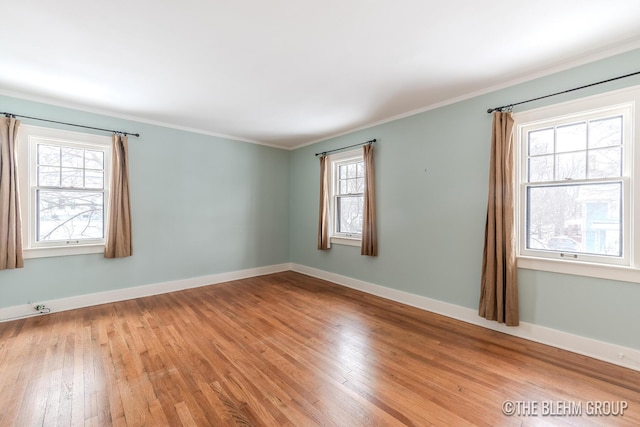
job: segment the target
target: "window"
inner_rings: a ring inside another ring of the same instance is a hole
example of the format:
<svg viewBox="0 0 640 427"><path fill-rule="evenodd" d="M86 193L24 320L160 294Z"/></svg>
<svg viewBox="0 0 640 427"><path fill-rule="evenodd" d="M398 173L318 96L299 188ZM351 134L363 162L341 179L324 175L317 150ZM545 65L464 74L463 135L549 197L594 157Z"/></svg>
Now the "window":
<svg viewBox="0 0 640 427"><path fill-rule="evenodd" d="M633 174L634 158L638 135L634 136L634 126L637 121L636 100L640 99L640 89L624 90L546 108L515 114L518 160L518 221L519 253L521 257L562 261L577 264L584 263L635 267L639 265L633 258L633 248L640 249L634 240L634 200L634 192L640 191Z"/></svg>
<svg viewBox="0 0 640 427"><path fill-rule="evenodd" d="M352 150L352 151L331 155L329 159L331 166L331 231L331 241L335 243L350 244L360 246L363 222L364 185L364 164L362 150Z"/></svg>
<svg viewBox="0 0 640 427"><path fill-rule="evenodd" d="M82 253L102 252L104 248L107 221L111 142L109 137L23 125L19 131L19 157L23 235L23 242L26 258L32 257L66 255Z"/></svg>

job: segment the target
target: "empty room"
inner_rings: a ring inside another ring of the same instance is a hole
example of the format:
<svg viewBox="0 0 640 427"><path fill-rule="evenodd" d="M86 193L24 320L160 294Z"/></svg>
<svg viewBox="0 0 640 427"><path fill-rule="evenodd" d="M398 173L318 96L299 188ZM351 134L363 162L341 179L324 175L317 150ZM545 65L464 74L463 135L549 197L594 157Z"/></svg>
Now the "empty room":
<svg viewBox="0 0 640 427"><path fill-rule="evenodd" d="M2 5L0 82L0 426L427 426L640 425L640 125L640 3L636 0L536 1L271 1L99 2L31 0Z"/></svg>

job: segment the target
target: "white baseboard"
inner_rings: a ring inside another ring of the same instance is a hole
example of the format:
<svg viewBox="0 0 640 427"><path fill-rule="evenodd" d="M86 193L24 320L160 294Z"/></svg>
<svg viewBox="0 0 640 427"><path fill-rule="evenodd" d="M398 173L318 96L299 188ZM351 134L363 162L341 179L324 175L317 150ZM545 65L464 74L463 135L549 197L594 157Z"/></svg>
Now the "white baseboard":
<svg viewBox="0 0 640 427"><path fill-rule="evenodd" d="M252 277L291 270L292 265L288 263L280 264L237 271L197 277L115 290L90 294L81 295L47 301L38 301L24 305L0 308L0 322L38 314L33 309L38 304L44 304L52 313L137 298L204 286Z"/></svg>
<svg viewBox="0 0 640 427"><path fill-rule="evenodd" d="M487 320L479 316L477 310L452 304L359 280L313 268L297 264L292 264L292 270L303 274L322 279L384 298L422 309L486 328L587 356L631 369L640 371L640 350L601 341L522 321L518 327L508 327L503 324Z"/></svg>

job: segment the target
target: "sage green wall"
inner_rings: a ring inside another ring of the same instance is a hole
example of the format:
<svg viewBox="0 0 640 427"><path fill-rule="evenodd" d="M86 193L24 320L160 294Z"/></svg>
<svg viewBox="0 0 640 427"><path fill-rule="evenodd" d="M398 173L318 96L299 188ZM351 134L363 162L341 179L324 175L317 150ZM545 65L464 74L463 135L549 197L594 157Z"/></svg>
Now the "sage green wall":
<svg viewBox="0 0 640 427"><path fill-rule="evenodd" d="M487 197L490 145L491 115L486 113L487 108L524 100L640 70L640 50L631 52L402 119L298 149L291 155L291 256L292 262L474 309L478 304ZM519 270L521 320L575 334L625 346L640 349L640 284L614 281L527 270ZM359 256L359 248L335 245L328 251L316 251L319 174L318 161L314 153L367 141L377 137L376 159L379 256L375 258ZM640 77L631 78L527 105L529 109L640 83Z"/></svg>
<svg viewBox="0 0 640 427"><path fill-rule="evenodd" d="M132 203L134 256L123 259L104 259L101 254L32 259L26 259L24 269L0 271L0 307L4 307L73 296L283 263L289 262L289 151L125 120L7 97L0 97L0 110L63 121L142 133L140 138L131 137L129 145ZM23 122L42 126L43 122Z"/></svg>

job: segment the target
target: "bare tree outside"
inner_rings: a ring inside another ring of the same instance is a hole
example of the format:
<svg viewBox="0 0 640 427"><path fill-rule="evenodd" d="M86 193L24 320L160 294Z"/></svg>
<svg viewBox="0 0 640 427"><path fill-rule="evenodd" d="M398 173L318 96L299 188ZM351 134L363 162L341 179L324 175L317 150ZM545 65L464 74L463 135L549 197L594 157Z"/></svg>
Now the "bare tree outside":
<svg viewBox="0 0 640 427"><path fill-rule="evenodd" d="M338 173L336 201L336 231L340 233L357 234L362 234L364 191L364 162L360 160L341 164L338 165Z"/></svg>
<svg viewBox="0 0 640 427"><path fill-rule="evenodd" d="M104 238L104 152L97 150L91 150L60 145L37 144L37 179L38 185L36 191L37 215L37 241L75 240L100 238Z"/></svg>

